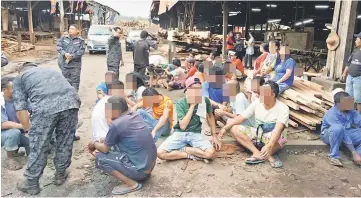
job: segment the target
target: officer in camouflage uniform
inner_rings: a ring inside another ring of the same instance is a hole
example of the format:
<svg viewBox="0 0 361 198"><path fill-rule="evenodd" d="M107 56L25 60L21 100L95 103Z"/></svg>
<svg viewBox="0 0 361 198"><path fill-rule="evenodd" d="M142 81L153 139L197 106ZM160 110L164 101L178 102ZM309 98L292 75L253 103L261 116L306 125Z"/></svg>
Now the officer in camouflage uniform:
<svg viewBox="0 0 361 198"><path fill-rule="evenodd" d="M77 91L79 90L80 78L81 71L82 57L85 51L85 43L82 38L78 36L79 32L79 28L75 25L71 25L69 28L69 36L64 36L58 41L57 46L57 51L59 52L59 56L58 63L63 75L68 81Z"/></svg>
<svg viewBox="0 0 361 198"><path fill-rule="evenodd" d="M73 142L78 120L78 112L80 105L80 99L77 92L60 73L52 69L42 68L38 68L34 63L27 63L19 67L19 74L13 82L13 93L14 103L18 116L20 122L23 126L25 131L29 131L30 153L24 175L26 179L19 182L17 186L18 190L34 195L40 193L39 180L47 163L47 157L51 148L51 140L54 133L56 141L56 154L54 160L56 171L53 184L60 185L67 179L66 169L70 166L72 154ZM29 98L32 108L31 122L29 124L29 115L27 111L27 102Z"/></svg>
<svg viewBox="0 0 361 198"><path fill-rule="evenodd" d="M121 29L118 27L114 27L112 31L113 35L109 38L108 42L107 59L107 63L108 71L114 71L116 74L116 79L119 79L119 67L121 61L121 66L124 66L124 64L122 56L121 44L119 41L119 39L121 35Z"/></svg>

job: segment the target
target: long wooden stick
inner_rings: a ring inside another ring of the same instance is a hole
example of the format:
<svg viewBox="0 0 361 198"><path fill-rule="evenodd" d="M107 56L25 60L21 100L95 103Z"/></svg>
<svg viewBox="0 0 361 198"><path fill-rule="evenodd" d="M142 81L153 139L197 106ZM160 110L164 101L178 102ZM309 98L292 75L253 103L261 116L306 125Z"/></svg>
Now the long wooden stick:
<svg viewBox="0 0 361 198"><path fill-rule="evenodd" d="M312 120L310 120L302 115L298 112L296 112L292 110L290 111L290 115L302 121L307 124L312 126L316 126L316 123Z"/></svg>
<svg viewBox="0 0 361 198"><path fill-rule="evenodd" d="M298 123L297 123L292 120L290 118L288 124L295 128L298 128Z"/></svg>
<svg viewBox="0 0 361 198"><path fill-rule="evenodd" d="M285 99L281 97L277 98L282 102L284 103L288 106L295 110L299 110L300 109L300 105L290 100Z"/></svg>
<svg viewBox="0 0 361 198"><path fill-rule="evenodd" d="M299 119L295 117L294 118L291 114L292 119L293 119L301 124L306 127L310 129L311 130L316 130L316 127L315 126L311 126Z"/></svg>

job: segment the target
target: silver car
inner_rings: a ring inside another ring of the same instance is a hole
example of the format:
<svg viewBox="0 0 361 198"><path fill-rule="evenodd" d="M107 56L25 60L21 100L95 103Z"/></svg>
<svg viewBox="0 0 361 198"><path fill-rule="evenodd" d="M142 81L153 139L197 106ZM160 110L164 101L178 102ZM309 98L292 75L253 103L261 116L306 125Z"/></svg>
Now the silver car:
<svg viewBox="0 0 361 198"><path fill-rule="evenodd" d="M107 50L107 43L109 38L112 34L111 28L113 28L113 26L107 25L93 25L89 28L88 35L87 47L88 49L90 54L94 54L92 53L97 52L101 51L104 52Z"/></svg>

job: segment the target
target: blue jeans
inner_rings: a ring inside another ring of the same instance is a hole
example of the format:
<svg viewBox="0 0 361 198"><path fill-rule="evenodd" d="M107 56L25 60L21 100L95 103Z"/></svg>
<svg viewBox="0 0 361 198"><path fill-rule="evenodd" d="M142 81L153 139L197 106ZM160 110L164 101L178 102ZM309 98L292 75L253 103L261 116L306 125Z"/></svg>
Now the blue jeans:
<svg viewBox="0 0 361 198"><path fill-rule="evenodd" d="M252 56L254 55L246 54L245 56L244 63L244 67L247 68L253 68L252 63Z"/></svg>
<svg viewBox="0 0 361 198"><path fill-rule="evenodd" d="M165 150L168 152L170 152L174 150L179 150L189 145L194 148L198 148L204 151L209 148L213 148L213 147L209 140L205 137L203 137L201 133L185 132L175 132L170 136L163 142L159 148L160 149Z"/></svg>
<svg viewBox="0 0 361 198"><path fill-rule="evenodd" d="M150 113L142 109L138 109L137 111L139 115L141 115L144 120L147 124L150 130L150 131L154 131L153 130L159 121L160 120L155 119ZM170 125L170 121L168 118L168 120L157 132L154 138L154 140L156 143L160 136L165 136L169 135L171 130Z"/></svg>
<svg viewBox="0 0 361 198"><path fill-rule="evenodd" d="M327 129L324 129L321 133L321 140L325 143L330 145L330 151L329 156L333 158L338 159L340 158L340 154L339 149L342 143L346 144L345 145L351 152L356 150L359 155L361 155L361 129L359 128L345 129L343 125L338 124L334 125Z"/></svg>
<svg viewBox="0 0 361 198"><path fill-rule="evenodd" d="M15 151L20 147L25 147L26 152L28 155L29 147L29 139L18 129L7 129L1 131L1 145L5 150L6 151Z"/></svg>
<svg viewBox="0 0 361 198"><path fill-rule="evenodd" d="M278 84L279 88L279 94L281 94L285 91L290 88L286 83L280 83Z"/></svg>
<svg viewBox="0 0 361 198"><path fill-rule="evenodd" d="M356 103L361 104L361 76L355 77L351 77L353 76L348 75L346 81L346 92L351 96L354 98Z"/></svg>

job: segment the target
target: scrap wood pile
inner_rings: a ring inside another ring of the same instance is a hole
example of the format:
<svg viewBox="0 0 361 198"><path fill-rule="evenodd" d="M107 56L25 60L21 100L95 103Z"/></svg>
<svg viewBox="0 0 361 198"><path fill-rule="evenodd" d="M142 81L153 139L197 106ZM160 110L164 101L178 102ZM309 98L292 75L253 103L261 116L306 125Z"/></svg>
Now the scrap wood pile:
<svg viewBox="0 0 361 198"><path fill-rule="evenodd" d="M148 25L143 22L135 20L132 21L120 21L116 22L116 24L115 25L123 28L124 27L129 27L137 29L145 29L147 26Z"/></svg>
<svg viewBox="0 0 361 198"><path fill-rule="evenodd" d="M293 86L289 89L284 92L279 99L284 103L289 106L290 110L290 118L289 125L296 128L300 125L299 124L304 126L311 130L316 130L316 127L320 125L322 121L323 117L327 110L333 106L333 98L331 93L324 90L322 86L315 83L298 78L295 79Z"/></svg>
<svg viewBox="0 0 361 198"><path fill-rule="evenodd" d="M1 42L1 50L7 53L7 54L11 54L15 52L18 52L18 40L16 36L4 35L2 35ZM21 42L21 51L27 51L35 48L35 46L31 44L27 43Z"/></svg>

